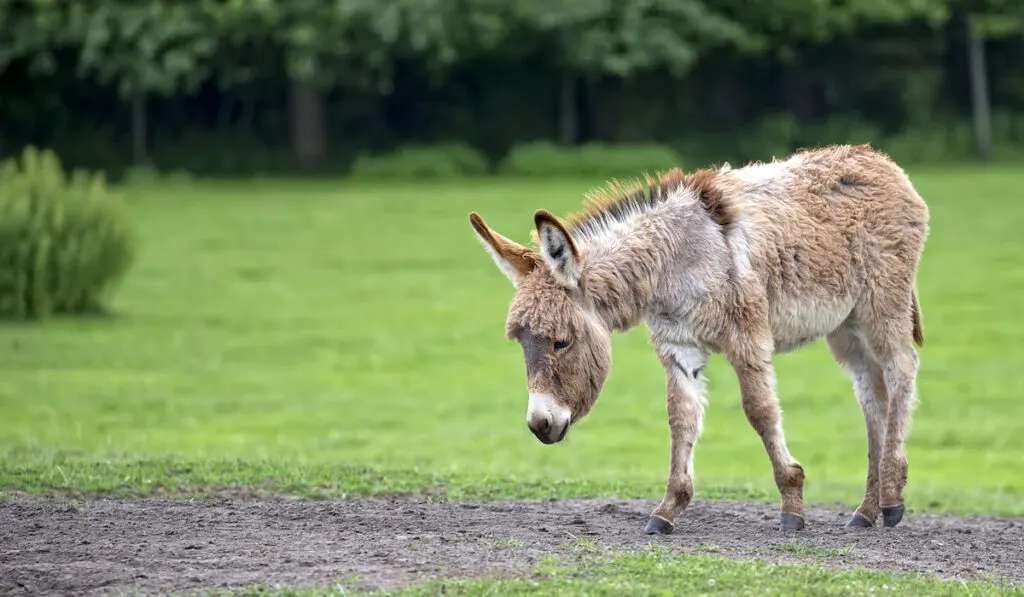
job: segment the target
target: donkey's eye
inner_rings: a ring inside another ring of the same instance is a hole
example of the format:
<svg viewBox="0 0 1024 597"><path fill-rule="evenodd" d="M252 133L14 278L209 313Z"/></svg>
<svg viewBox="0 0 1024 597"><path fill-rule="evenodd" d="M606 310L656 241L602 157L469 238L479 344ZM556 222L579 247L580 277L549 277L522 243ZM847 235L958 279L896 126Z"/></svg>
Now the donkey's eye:
<svg viewBox="0 0 1024 597"><path fill-rule="evenodd" d="M560 351L565 349L569 346L570 342L568 341L556 341L553 346L555 351Z"/></svg>

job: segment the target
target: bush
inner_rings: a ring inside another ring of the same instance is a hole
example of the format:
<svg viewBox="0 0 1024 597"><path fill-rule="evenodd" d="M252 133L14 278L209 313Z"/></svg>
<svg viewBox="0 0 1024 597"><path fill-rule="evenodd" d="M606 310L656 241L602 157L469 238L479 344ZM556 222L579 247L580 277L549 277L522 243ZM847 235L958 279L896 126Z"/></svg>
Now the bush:
<svg viewBox="0 0 1024 597"><path fill-rule="evenodd" d="M51 314L78 314L103 311L102 299L124 275L134 260L134 232L122 205L108 193L104 176L79 170L67 176L55 152L28 147L19 158L12 158L0 163L0 279L0 316L11 318L41 318Z"/></svg>
<svg viewBox="0 0 1024 597"><path fill-rule="evenodd" d="M409 146L387 154L377 155L362 155L357 158L350 171L350 176L357 178L392 179L397 178L449 178L486 175L489 171L487 160L480 152L462 143L453 143L434 146Z"/></svg>
<svg viewBox="0 0 1024 597"><path fill-rule="evenodd" d="M152 165L161 172L187 172L196 177L239 177L284 174L293 173L294 158L287 145L273 146L252 131L235 128L220 129L214 132L192 129L185 130L174 136L167 135L154 138L148 156Z"/></svg>
<svg viewBox="0 0 1024 597"><path fill-rule="evenodd" d="M680 156L671 148L655 144L641 145L612 145L601 143L591 143L576 147L563 147L547 141L539 141L518 146L512 149L499 166L499 173L504 175L534 177L555 176L574 176L604 178L615 177L636 177L646 172L652 173L682 166Z"/></svg>
<svg viewBox="0 0 1024 597"><path fill-rule="evenodd" d="M888 154L895 160L905 165L918 164L934 164L948 162L957 162L974 160L975 154L972 125L969 121L952 120L945 123L938 123L928 126L909 127L873 144Z"/></svg>
<svg viewBox="0 0 1024 597"><path fill-rule="evenodd" d="M165 186L169 185L184 186L192 184L196 177L189 171L180 169L168 171L162 171L151 164L129 166L124 170L119 182L121 186L138 187Z"/></svg>
<svg viewBox="0 0 1024 597"><path fill-rule="evenodd" d="M811 147L835 144L844 144L857 145L867 143L878 146L885 136L882 126L848 115L840 115L819 124L802 127L798 136L798 147Z"/></svg>

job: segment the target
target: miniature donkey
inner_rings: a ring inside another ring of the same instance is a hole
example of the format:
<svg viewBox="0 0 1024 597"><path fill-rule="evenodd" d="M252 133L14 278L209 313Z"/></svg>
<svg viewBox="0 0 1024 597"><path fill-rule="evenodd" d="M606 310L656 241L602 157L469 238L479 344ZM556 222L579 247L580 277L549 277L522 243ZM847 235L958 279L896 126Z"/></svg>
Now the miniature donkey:
<svg viewBox="0 0 1024 597"><path fill-rule="evenodd" d="M896 526L903 517L908 465L903 448L914 407L919 360L913 344L924 345L916 283L917 271L929 226L929 210L900 166L868 145L844 145L801 151L782 161L684 174L680 170L591 194L588 207L564 222L543 209L534 213L536 251L492 231L475 211L469 220L490 256L518 289L509 310L505 334L521 344L525 358L529 399L526 419L531 432L544 444L557 443L595 404L611 367L611 334L645 323L667 378L667 407L671 444L669 474L664 498L649 516L646 534L671 533L676 517L688 506L694 491L693 450L703 426L706 366L709 354L724 354L737 376L745 415L764 443L781 497L780 531L796 531L804 528L803 468L787 449L775 385L772 355L792 351L825 337L830 353L849 375L866 422L868 467L865 496L846 527L871 527L881 512L885 527Z"/></svg>

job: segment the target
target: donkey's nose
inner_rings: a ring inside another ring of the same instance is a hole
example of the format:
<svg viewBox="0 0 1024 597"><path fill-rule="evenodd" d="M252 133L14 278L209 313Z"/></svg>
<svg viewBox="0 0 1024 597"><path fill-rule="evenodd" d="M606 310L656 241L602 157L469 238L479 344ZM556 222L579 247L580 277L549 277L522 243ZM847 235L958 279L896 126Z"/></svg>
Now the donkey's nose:
<svg viewBox="0 0 1024 597"><path fill-rule="evenodd" d="M535 434L542 435L546 435L549 431L551 427L551 418L550 414L545 414L542 416L534 418L528 421L528 425Z"/></svg>
<svg viewBox="0 0 1024 597"><path fill-rule="evenodd" d="M544 394L531 394L527 416L527 424L531 431L542 443L551 444L560 441L565 435L568 429L571 414L568 409L556 403L551 396Z"/></svg>
<svg viewBox="0 0 1024 597"><path fill-rule="evenodd" d="M555 427L549 419L543 419L539 421L528 423L531 431L538 440L545 444L551 444L560 441L564 435L566 426Z"/></svg>

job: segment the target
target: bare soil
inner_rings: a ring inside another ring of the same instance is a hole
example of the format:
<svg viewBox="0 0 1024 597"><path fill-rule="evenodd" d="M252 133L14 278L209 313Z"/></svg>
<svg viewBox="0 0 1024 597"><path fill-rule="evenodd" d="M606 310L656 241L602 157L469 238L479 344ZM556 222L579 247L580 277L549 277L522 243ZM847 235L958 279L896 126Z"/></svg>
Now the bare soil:
<svg viewBox="0 0 1024 597"><path fill-rule="evenodd" d="M259 584L274 586L327 586L338 582L351 589L393 588L437 577L524 576L547 555L568 556L578 539L587 539L604 548L632 548L658 544L678 549L681 557L693 549L738 558L762 558L777 562L820 561L837 568L860 566L882 570L931 572L944 577L967 579L988 575L1020 582L1024 580L1024 518L964 517L908 513L898 528L843 529L850 512L809 509L806 529L792 536L779 533L775 506L723 501L697 501L683 514L672 536L649 537L641 533L654 501L572 500L495 503L436 503L408 498L385 498L335 501L231 496L192 501L167 499L66 501L20 496L0 502L0 595L30 595L194 592ZM785 547L796 543L811 548L796 550Z"/></svg>

